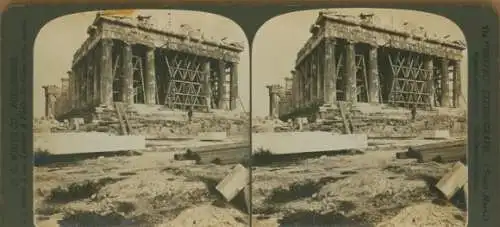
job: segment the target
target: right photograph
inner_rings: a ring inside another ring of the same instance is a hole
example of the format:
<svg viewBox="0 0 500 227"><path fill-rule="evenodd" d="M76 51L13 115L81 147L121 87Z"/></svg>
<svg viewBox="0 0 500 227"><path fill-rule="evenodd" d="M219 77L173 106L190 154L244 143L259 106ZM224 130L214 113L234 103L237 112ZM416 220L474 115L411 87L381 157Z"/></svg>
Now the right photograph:
<svg viewBox="0 0 500 227"><path fill-rule="evenodd" d="M465 226L467 222L467 85L468 71L467 48L464 34L454 22L440 15L408 10L361 8L340 8L291 12L272 18L259 29L253 42L252 53L252 202L253 226L372 226L380 227L421 226Z"/></svg>

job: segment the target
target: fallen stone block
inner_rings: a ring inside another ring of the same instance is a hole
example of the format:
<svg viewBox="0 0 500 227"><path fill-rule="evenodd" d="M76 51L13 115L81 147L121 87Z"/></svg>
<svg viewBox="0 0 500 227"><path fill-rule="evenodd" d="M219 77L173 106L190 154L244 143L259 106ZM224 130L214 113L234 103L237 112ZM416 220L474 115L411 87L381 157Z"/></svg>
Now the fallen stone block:
<svg viewBox="0 0 500 227"><path fill-rule="evenodd" d="M421 162L437 161L442 162L449 162L460 161L466 159L466 146L465 139L456 139L458 140L445 141L428 144L409 147L408 152L410 157L416 158Z"/></svg>
<svg viewBox="0 0 500 227"><path fill-rule="evenodd" d="M224 141L226 138L227 140L227 133L225 132L201 132L203 133L198 133L198 137L200 141Z"/></svg>
<svg viewBox="0 0 500 227"><path fill-rule="evenodd" d="M242 190L249 184L249 171L245 167L238 163L232 170L232 172L223 179L216 187L217 191L219 191L226 201L230 201Z"/></svg>
<svg viewBox="0 0 500 227"><path fill-rule="evenodd" d="M455 163L450 171L442 177L435 187L444 195L446 199L449 199L453 197L458 190L466 185L466 184L468 180L468 172L467 167L462 164L461 162L456 162L458 163Z"/></svg>
<svg viewBox="0 0 500 227"><path fill-rule="evenodd" d="M206 145L188 148L184 154L175 154L175 160L195 160L197 164L208 164L212 163L217 164L228 164L245 163L249 159L250 155L250 151L251 147L249 141L245 141L241 142L224 143L213 145Z"/></svg>
<svg viewBox="0 0 500 227"><path fill-rule="evenodd" d="M449 131L450 130L433 130L431 131L426 131L422 133L424 135L424 139L430 139L439 140L450 139L451 137Z"/></svg>

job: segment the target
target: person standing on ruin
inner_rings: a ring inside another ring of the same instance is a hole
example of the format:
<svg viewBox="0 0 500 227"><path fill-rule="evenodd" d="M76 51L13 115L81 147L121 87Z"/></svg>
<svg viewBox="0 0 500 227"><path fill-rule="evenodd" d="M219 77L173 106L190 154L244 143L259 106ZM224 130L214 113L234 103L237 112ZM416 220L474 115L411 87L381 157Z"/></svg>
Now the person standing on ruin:
<svg viewBox="0 0 500 227"><path fill-rule="evenodd" d="M417 111L416 104L413 104L411 108L411 112L412 120L414 121L416 118Z"/></svg>
<svg viewBox="0 0 500 227"><path fill-rule="evenodd" d="M188 118L188 122L191 123L193 114L193 109L191 105L188 109L188 114L187 112Z"/></svg>

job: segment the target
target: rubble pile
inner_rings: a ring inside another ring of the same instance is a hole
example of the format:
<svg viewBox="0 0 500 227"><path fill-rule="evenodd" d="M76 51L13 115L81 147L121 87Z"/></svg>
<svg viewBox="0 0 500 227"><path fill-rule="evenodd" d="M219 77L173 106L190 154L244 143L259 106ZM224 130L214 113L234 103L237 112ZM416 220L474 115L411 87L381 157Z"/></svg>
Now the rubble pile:
<svg viewBox="0 0 500 227"><path fill-rule="evenodd" d="M282 120L276 119L260 118L256 118L252 120L252 131L253 133L274 132L280 132L293 131L293 125L289 123L281 121Z"/></svg>
<svg viewBox="0 0 500 227"><path fill-rule="evenodd" d="M243 134L248 132L248 121L242 116L231 116L227 117L221 116L201 114L198 116L194 116L190 123L186 113L174 113L166 115L145 114L134 111L127 110L128 123L132 130L132 134L140 135L144 135L148 138L152 138L163 137L171 135L182 136L191 135L195 135L201 132L227 132L230 134ZM107 132L113 134L119 134L121 130L120 121L115 110L105 109L99 113L99 120L85 125L84 127L86 131L90 131Z"/></svg>
<svg viewBox="0 0 500 227"><path fill-rule="evenodd" d="M467 124L465 116L461 115L451 115L429 114L418 116L413 121L409 113L392 114L382 113L364 113L353 111L352 110L350 119L355 131L363 132L371 136L390 136L396 134L402 136L414 136L419 134L426 130L449 130L452 135L463 134L467 132ZM338 133L342 133L344 126L344 122L339 113L339 115L309 124L307 127L312 131L330 131Z"/></svg>

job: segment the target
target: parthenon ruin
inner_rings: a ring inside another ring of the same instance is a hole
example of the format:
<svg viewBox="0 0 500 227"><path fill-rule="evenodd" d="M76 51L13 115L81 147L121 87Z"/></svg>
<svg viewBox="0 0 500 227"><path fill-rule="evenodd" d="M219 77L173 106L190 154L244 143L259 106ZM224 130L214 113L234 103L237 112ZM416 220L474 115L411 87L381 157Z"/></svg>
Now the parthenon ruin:
<svg viewBox="0 0 500 227"><path fill-rule="evenodd" d="M311 36L303 47L298 52L294 70L290 71L293 76L288 78L286 89L278 85L269 86L270 92L270 114L276 117L300 115L306 109L317 109L323 106L333 107L338 100L353 104L360 103L379 103L403 107L417 107L418 109L429 110L435 107L460 108L462 92L460 65L465 44L460 41L446 41L445 38L431 37L422 27L401 29L389 28L377 24L373 14L362 14L357 17L337 14L326 11L321 11L315 22L310 28ZM279 96L279 102L275 96Z"/></svg>
<svg viewBox="0 0 500 227"><path fill-rule="evenodd" d="M88 37L74 55L71 68L68 72L69 79L64 81L61 90L54 85L47 86L46 101L46 115L62 118L85 112L90 112L97 107L112 107L115 101L127 104L163 105L172 110L185 110L192 107L194 111L206 112L212 109L233 110L237 107L238 93L238 69L239 55L243 50L243 46L236 42L230 43L206 38L201 31L184 24L178 29L162 29L151 23L148 16L128 17L107 16L97 12L95 20L87 29Z"/></svg>

